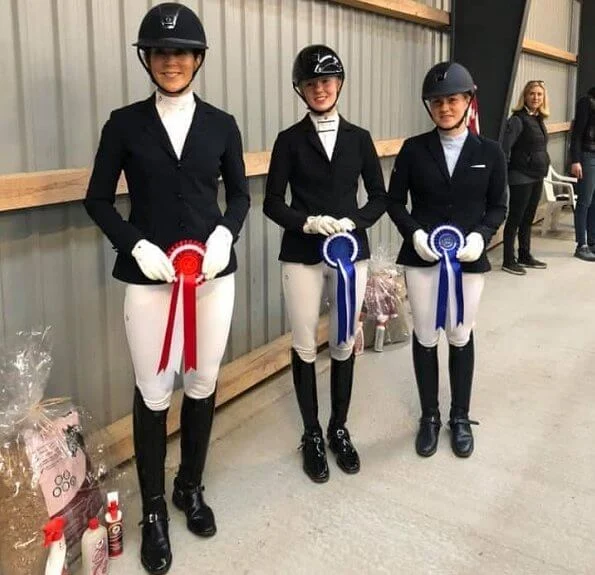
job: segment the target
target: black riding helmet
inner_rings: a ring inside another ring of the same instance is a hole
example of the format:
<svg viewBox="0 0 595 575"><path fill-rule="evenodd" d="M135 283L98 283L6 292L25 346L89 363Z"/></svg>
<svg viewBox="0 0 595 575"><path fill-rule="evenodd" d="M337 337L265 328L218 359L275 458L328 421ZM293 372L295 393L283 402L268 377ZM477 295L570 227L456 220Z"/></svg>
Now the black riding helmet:
<svg viewBox="0 0 595 575"><path fill-rule="evenodd" d="M432 67L425 76L422 89L422 100L426 109L431 116L427 101L433 98L453 95L459 93L468 93L472 100L475 95L476 87L472 77L468 70L463 66L456 62L442 62ZM469 106L459 122L449 130L457 129L465 119Z"/></svg>
<svg viewBox="0 0 595 575"><path fill-rule="evenodd" d="M293 87L296 92L309 108L316 113L326 113L335 106L338 100L345 76L343 64L335 51L324 45L317 44L308 46L302 49L296 57L293 65L292 76ZM342 84L338 91L337 98L331 107L324 111L320 112L313 110L308 104L299 87L300 83L316 78L323 77L334 77L340 78Z"/></svg>
<svg viewBox="0 0 595 575"><path fill-rule="evenodd" d="M155 6L149 10L143 19L139 28L138 39L133 45L137 47L137 54L141 63L155 84L159 86L152 74L141 51L147 54L152 49L173 49L190 50L194 52L195 56L201 56L201 64L194 73L190 83L175 93L180 93L187 89L204 61L205 53L207 47L206 36L203 25L197 15L189 8L181 4L167 2Z"/></svg>

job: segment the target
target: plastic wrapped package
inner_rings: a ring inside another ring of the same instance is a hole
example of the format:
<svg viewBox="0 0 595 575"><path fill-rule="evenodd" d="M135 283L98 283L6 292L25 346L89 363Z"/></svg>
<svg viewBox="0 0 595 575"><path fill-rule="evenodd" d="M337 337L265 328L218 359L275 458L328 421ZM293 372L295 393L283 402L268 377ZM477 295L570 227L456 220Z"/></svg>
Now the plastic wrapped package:
<svg viewBox="0 0 595 575"><path fill-rule="evenodd" d="M381 246L374 252L371 258L364 302L364 312L360 318L364 343L364 347L373 347L377 351L382 351L385 344L402 342L408 340L410 333L404 303L406 296L406 291L403 273L390 256L387 249Z"/></svg>
<svg viewBox="0 0 595 575"><path fill-rule="evenodd" d="M18 334L15 339L0 349L0 506L6 519L4 532L0 540L0 572L15 575L35 575L43 573L47 551L44 547L42 528L49 518L61 515L66 519L65 536L71 562L78 554L78 547L89 518L99 514L102 507L101 483L110 467L107 454L104 434L96 428L90 414L66 398L43 399L52 364L48 329Z"/></svg>

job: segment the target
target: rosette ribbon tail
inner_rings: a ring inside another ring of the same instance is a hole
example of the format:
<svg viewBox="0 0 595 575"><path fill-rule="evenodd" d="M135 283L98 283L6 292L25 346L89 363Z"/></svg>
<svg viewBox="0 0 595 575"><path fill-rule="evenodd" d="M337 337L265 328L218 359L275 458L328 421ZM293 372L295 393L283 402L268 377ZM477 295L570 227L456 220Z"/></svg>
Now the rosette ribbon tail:
<svg viewBox="0 0 595 575"><path fill-rule="evenodd" d="M189 276L182 276L183 286L183 312L184 334L184 360L185 372L197 368L197 352L196 329L197 316L196 309L196 274Z"/></svg>
<svg viewBox="0 0 595 575"><path fill-rule="evenodd" d="M347 259L339 259L337 263L337 302L338 324L338 343L347 342L354 334L354 323L356 299L355 289L356 283L356 276L355 267L348 257Z"/></svg>
<svg viewBox="0 0 595 575"><path fill-rule="evenodd" d="M457 251L464 243L463 235L458 229L451 226L441 226L433 231L430 237L430 244L435 251L441 254L440 264L435 327L446 329L447 310L450 310L450 321L452 328L464 323L464 305L462 271L461 265L456 256Z"/></svg>
<svg viewBox="0 0 595 575"><path fill-rule="evenodd" d="M322 245L322 255L325 262L328 266L336 270L337 286L336 300L337 304L337 325L338 329L337 338L338 344L348 342L354 335L355 328L356 284L356 272L354 263L359 252L359 246L355 237L351 233L341 232L327 238Z"/></svg>
<svg viewBox="0 0 595 575"><path fill-rule="evenodd" d="M178 305L182 305L183 337L183 349L184 369L186 373L192 369L196 370L198 366L196 288L204 282L204 277L202 273L202 265L205 249L204 244L191 240L185 240L173 245L167 252L176 272L176 281L173 285L167 322L161 356L157 373L167 370L170 363L171 349L176 320Z"/></svg>
<svg viewBox="0 0 595 575"><path fill-rule="evenodd" d="M167 323L158 370L158 374L166 369L169 362L176 313L180 284L177 280L173 286L171 297Z"/></svg>

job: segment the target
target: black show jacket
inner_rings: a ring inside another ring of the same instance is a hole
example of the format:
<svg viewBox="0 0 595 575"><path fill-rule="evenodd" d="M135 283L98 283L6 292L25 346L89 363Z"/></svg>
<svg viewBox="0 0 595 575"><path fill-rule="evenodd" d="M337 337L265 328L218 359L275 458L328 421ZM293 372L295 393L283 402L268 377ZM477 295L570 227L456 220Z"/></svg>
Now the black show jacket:
<svg viewBox="0 0 595 575"><path fill-rule="evenodd" d="M130 252L139 240L146 239L165 250L180 240L191 239L204 242L218 224L229 228L236 241L250 205L240 134L234 117L202 101L195 94L196 108L180 159L176 155L157 111L154 94L148 99L114 111L104 126L84 204L89 214L110 240L118 253L112 275L125 282L139 284L163 283L146 279ZM131 209L128 221L124 220L114 206L117 183L122 170L125 175L129 193ZM223 215L217 203L219 174L224 179L226 207ZM235 253L232 248L229 266L218 275L227 275L237 268Z"/></svg>
<svg viewBox="0 0 595 575"><path fill-rule="evenodd" d="M368 259L370 255L367 235L365 229L373 225L386 210L386 191L380 164L369 132L348 122L340 116L336 142L331 162L328 158L310 117L306 115L303 119L278 135L272 153L263 208L266 215L285 229L283 235L279 257L280 261L302 263L310 265L319 263L322 259L320 251L322 236L314 234L304 234L303 228L308 216L327 215L337 218L348 217L355 223L357 229L352 232L358 241L360 249L357 259ZM360 208L357 202L358 182L361 174L368 196L368 202ZM288 183L291 191L291 204L287 205L285 199Z"/></svg>
<svg viewBox="0 0 595 575"><path fill-rule="evenodd" d="M497 142L469 133L465 141L451 178L450 176L437 129L406 140L396 159L390 181L388 212L404 239L397 262L405 265L423 267L434 265L421 259L414 250L412 237L415 230L422 229L429 233L436 227L443 224L450 224L459 228L465 236L475 231L482 235L486 246L506 217L508 198L506 163L503 151ZM485 272L491 268L485 250L477 262L461 263L463 272ZM411 214L407 209L408 191L411 197Z"/></svg>

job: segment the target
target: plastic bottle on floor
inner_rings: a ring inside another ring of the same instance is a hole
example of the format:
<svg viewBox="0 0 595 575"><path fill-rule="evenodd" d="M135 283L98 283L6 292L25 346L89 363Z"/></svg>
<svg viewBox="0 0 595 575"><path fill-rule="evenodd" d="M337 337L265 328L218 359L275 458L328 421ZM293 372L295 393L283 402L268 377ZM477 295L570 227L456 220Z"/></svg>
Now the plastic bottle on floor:
<svg viewBox="0 0 595 575"><path fill-rule="evenodd" d="M44 542L44 546L49 547L49 554L46 562L45 575L69 575L66 566L66 543L64 535L64 529L67 521L62 517L58 516L47 522L43 529L45 537Z"/></svg>
<svg viewBox="0 0 595 575"><path fill-rule="evenodd" d="M108 552L109 558L114 558L120 556L123 552L123 531L122 512L119 507L119 501L118 492L109 492L107 495L107 512L105 515L105 520L107 528L108 542Z"/></svg>
<svg viewBox="0 0 595 575"><path fill-rule="evenodd" d="M104 526L100 525L98 518L94 517L89 520L88 527L83 534L81 543L82 559L82 566L81 575L106 575L108 572L108 543L107 530Z"/></svg>

